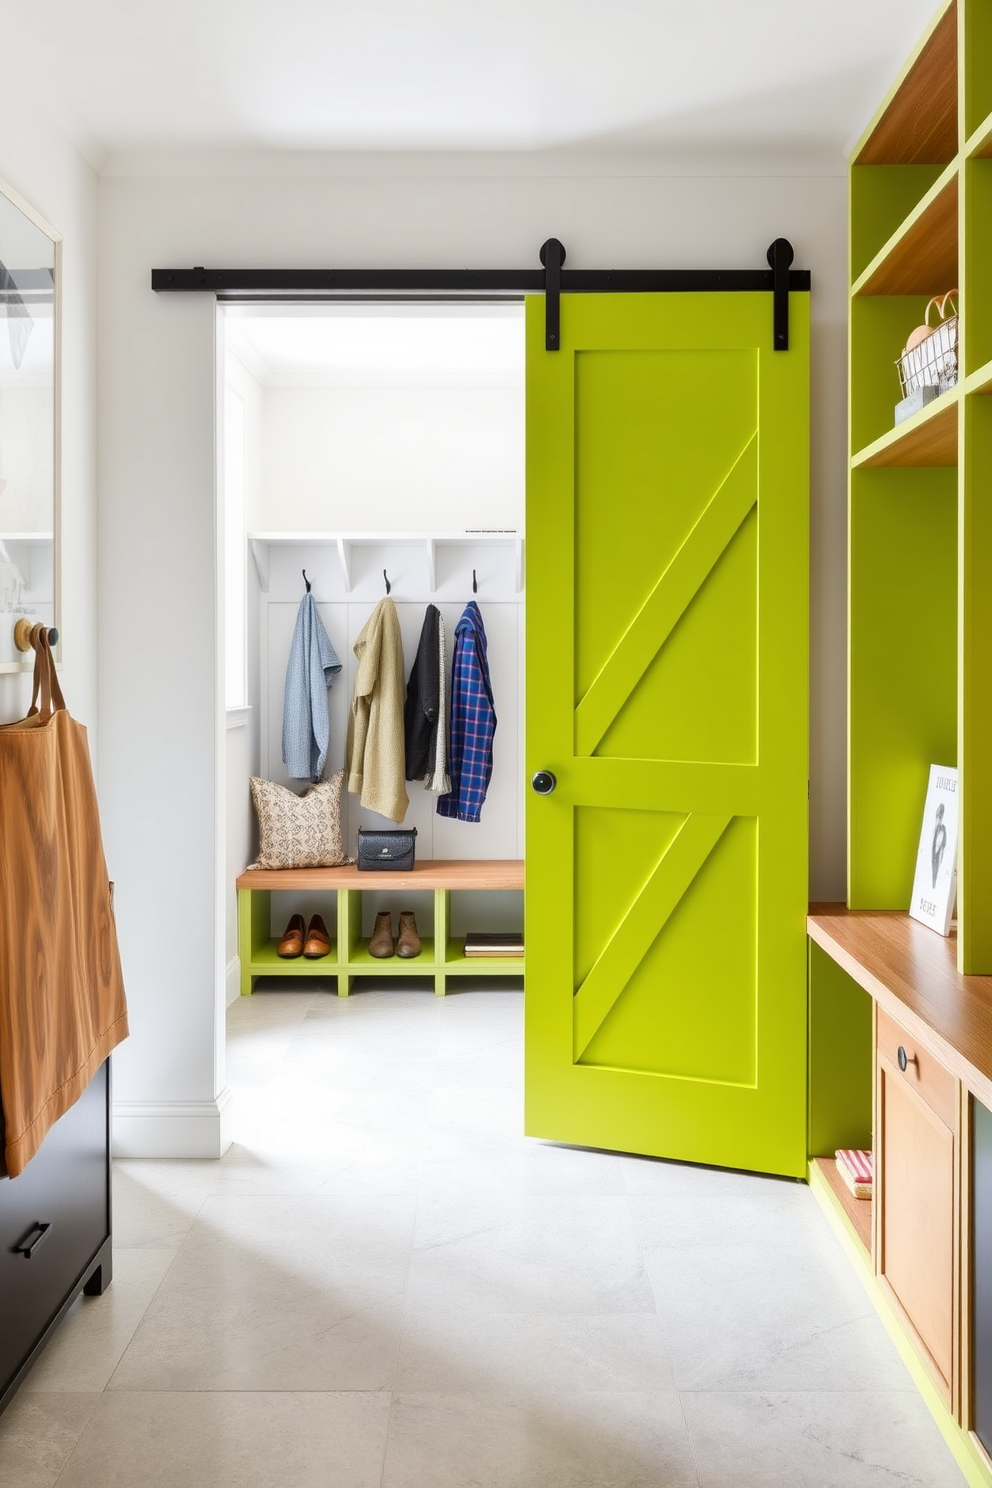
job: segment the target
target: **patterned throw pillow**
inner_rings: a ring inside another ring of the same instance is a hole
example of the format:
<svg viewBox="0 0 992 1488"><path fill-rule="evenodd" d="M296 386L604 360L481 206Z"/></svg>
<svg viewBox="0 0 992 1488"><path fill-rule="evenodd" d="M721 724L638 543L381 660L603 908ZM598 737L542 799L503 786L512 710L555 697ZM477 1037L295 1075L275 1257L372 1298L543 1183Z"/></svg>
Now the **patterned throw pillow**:
<svg viewBox="0 0 992 1488"><path fill-rule="evenodd" d="M252 868L275 869L345 866L355 861L345 855L341 831L341 801L344 771L339 771L330 779L313 786L301 797L281 785L255 777L251 778L250 785L259 825L259 854Z"/></svg>

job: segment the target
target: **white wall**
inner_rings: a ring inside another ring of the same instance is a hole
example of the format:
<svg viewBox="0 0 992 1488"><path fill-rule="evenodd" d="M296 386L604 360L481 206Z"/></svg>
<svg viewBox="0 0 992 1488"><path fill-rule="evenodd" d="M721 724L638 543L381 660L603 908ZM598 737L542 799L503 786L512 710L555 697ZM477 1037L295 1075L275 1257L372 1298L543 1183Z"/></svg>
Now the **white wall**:
<svg viewBox="0 0 992 1488"><path fill-rule="evenodd" d="M9 69L0 93L0 176L62 235L62 629L63 686L70 709L89 728L91 749L95 752L97 713L97 640L96 303L97 179L93 170L59 130L19 88L14 69ZM31 690L22 674L0 674L0 721L12 720L25 712ZM112 858L109 865L112 877L116 866Z"/></svg>
<svg viewBox="0 0 992 1488"><path fill-rule="evenodd" d="M524 407L522 370L518 387L479 384L464 386L271 387L265 390L261 525L264 530L458 531L467 528L501 526L523 530L524 464ZM521 369L523 360L523 322L521 317Z"/></svg>
<svg viewBox="0 0 992 1488"><path fill-rule="evenodd" d="M221 1021L225 926L215 926L214 877L224 860L223 811L215 780L218 733L224 722L214 674L215 627L213 302L206 295L152 296L148 283L154 266L527 266L550 234L565 241L570 267L763 265L768 242L780 235L793 240L799 265L813 269L813 499L812 895L837 898L843 891L844 756L846 184L842 177L653 177L647 164L618 175L486 175L466 156L462 175L418 175L415 157L404 175L193 179L103 178L100 187L101 581L109 597L100 626L101 779L108 844L121 886L118 907L132 1009L132 1038L118 1061L116 1095L127 1113L131 1150L218 1151L224 1142Z"/></svg>
<svg viewBox="0 0 992 1488"><path fill-rule="evenodd" d="M253 856L253 825L247 780L260 771L260 720L264 713L260 705L259 640L259 588L254 566L249 562L247 570L246 617L247 686L246 707L227 714L224 747L225 805L225 867L222 888L225 934L226 1002L232 1001L240 992L240 965L238 957L237 897L233 882ZM223 357L221 372L225 383L243 400L245 417L245 530L258 527L261 498L263 388L246 366L229 353ZM222 317L218 334L223 341Z"/></svg>

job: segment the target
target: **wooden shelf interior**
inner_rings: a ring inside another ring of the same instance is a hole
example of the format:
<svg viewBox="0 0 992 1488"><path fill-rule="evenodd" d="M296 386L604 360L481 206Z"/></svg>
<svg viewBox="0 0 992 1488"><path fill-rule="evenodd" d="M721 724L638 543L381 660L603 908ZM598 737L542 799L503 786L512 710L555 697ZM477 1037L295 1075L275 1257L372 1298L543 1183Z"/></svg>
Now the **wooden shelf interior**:
<svg viewBox="0 0 992 1488"><path fill-rule="evenodd" d="M942 294L958 284L958 209L959 199L957 166L952 164L940 177L903 221L856 282L853 289L854 295L877 295Z"/></svg>
<svg viewBox="0 0 992 1488"><path fill-rule="evenodd" d="M909 902L930 764L957 760L957 473L952 469L856 469L851 479L849 604L852 644L849 674L849 902L854 908L903 910Z"/></svg>
<svg viewBox="0 0 992 1488"><path fill-rule="evenodd" d="M951 0L924 37L893 90L877 115L855 157L856 165L947 163L956 155L958 145L957 101L958 81L957 4Z"/></svg>
<svg viewBox="0 0 992 1488"><path fill-rule="evenodd" d="M953 389L939 398L904 423L895 426L853 456L851 466L855 469L954 467L958 464L958 401Z"/></svg>
<svg viewBox="0 0 992 1488"><path fill-rule="evenodd" d="M872 1211L872 1199L857 1199L848 1188L838 1173L836 1161L833 1157L817 1157L811 1160L826 1182L837 1205L848 1221L867 1256L871 1255Z"/></svg>

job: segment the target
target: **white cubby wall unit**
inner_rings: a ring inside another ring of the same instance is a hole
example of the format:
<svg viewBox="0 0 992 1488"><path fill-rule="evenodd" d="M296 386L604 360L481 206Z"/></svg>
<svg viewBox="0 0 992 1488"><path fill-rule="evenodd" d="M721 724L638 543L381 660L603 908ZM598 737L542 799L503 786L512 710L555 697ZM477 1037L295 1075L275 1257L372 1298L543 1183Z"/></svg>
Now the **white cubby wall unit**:
<svg viewBox="0 0 992 1488"><path fill-rule="evenodd" d="M492 777L480 824L463 823L436 815L436 798L415 781L407 783L410 805L403 825L416 827L418 859L510 859L523 858L523 538L512 532L406 535L249 533L249 543L260 582L259 680L262 703L260 761L261 775L302 793L306 782L288 778L282 760L281 741L286 664L306 573L323 622L343 667L329 693L330 743L326 777L344 765L347 726L357 665L352 647L373 608L385 594L383 570L387 573L400 622L406 676L413 664L427 603L436 604L443 618L448 640L449 678L455 627L466 603L474 597L483 615L497 719ZM520 894L463 893L452 898L453 934L468 928L519 929L523 919ZM361 807L358 797L346 793L342 822L348 851L354 855L358 828L396 825ZM363 895L364 918L371 920L379 904L375 894ZM273 894L273 922L288 908ZM473 570L478 588L473 595Z"/></svg>

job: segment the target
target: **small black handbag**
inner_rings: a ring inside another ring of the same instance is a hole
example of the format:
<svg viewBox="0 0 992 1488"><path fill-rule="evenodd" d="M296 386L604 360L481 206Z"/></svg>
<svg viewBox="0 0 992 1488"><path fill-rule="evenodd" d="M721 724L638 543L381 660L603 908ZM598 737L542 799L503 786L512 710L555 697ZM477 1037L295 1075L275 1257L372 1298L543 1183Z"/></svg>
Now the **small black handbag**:
<svg viewBox="0 0 992 1488"><path fill-rule="evenodd" d="M368 830L359 828L358 835L357 866L359 870L386 870L409 871L414 869L416 829Z"/></svg>

